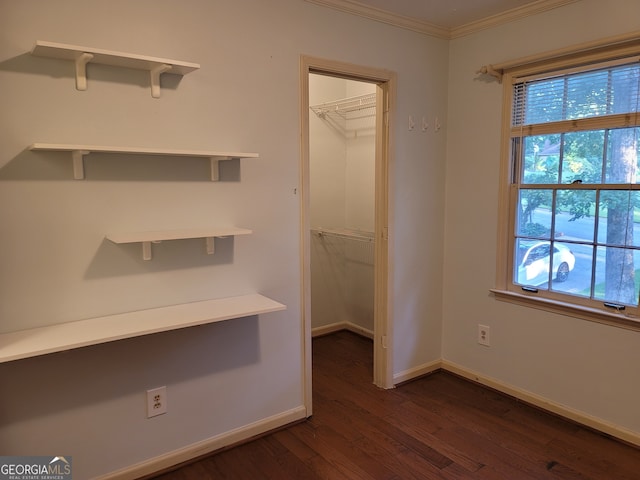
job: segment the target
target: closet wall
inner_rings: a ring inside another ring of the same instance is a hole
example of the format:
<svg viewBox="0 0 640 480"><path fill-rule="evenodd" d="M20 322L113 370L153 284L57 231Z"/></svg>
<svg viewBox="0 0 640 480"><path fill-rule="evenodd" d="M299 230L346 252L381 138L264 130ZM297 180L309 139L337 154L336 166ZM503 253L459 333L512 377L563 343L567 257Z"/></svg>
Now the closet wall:
<svg viewBox="0 0 640 480"><path fill-rule="evenodd" d="M373 280L375 173L375 99L371 104L365 96L375 98L375 85L320 75L310 75L310 170L311 182L310 186L311 262L312 327L315 335L345 327L368 336L373 335ZM324 104L352 98L360 98L352 104L373 105L367 108L359 106L349 113L337 113L333 106L324 108Z"/></svg>

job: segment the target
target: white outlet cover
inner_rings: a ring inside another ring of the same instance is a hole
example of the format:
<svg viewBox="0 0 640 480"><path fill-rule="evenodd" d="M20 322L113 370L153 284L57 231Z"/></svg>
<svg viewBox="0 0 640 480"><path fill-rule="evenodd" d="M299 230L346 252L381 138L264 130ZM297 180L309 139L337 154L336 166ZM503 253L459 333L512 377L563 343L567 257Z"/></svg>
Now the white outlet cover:
<svg viewBox="0 0 640 480"><path fill-rule="evenodd" d="M485 325L478 325L478 343L485 346L490 346L490 327Z"/></svg>
<svg viewBox="0 0 640 480"><path fill-rule="evenodd" d="M147 391L147 418L151 418L159 415L167 413L167 397L166 386L153 389Z"/></svg>

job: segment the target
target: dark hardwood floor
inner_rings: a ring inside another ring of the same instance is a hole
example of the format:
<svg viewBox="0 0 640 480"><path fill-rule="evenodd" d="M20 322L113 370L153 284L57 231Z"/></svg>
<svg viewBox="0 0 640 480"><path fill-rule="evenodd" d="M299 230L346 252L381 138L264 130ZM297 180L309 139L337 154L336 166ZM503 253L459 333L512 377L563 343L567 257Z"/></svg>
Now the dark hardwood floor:
<svg viewBox="0 0 640 480"><path fill-rule="evenodd" d="M503 395L447 373L441 372L404 384L393 390L381 390L372 385L372 342L346 331L313 339L313 387L314 415L308 420L242 445L212 455L157 477L161 480L249 479L253 480L382 479L459 479L520 480L549 479L640 480L640 450L531 407Z"/></svg>

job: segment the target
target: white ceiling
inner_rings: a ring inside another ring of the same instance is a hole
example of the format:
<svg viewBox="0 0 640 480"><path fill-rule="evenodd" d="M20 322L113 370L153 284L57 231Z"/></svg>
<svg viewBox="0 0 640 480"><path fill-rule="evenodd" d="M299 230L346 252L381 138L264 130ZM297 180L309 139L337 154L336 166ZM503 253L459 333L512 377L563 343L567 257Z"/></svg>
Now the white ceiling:
<svg viewBox="0 0 640 480"><path fill-rule="evenodd" d="M381 21L424 33L450 38L467 34L473 31L538 13L581 0L306 0L314 3Z"/></svg>

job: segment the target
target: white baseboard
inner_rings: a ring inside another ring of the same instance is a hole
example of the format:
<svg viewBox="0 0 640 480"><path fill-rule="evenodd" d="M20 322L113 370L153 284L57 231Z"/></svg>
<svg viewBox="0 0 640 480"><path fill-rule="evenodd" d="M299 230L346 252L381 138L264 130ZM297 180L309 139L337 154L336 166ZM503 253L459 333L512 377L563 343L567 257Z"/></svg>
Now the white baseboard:
<svg viewBox="0 0 640 480"><path fill-rule="evenodd" d="M372 339L374 338L374 332L351 322L346 321L344 322L338 322L323 326L314 328L312 330L312 337L315 337L330 334L342 330L347 330L352 332L366 337Z"/></svg>
<svg viewBox="0 0 640 480"><path fill-rule="evenodd" d="M424 375L429 374L442 368L442 360L434 360L434 361L427 363L417 367L394 374L393 379L394 386L399 384L419 377Z"/></svg>
<svg viewBox="0 0 640 480"><path fill-rule="evenodd" d="M306 410L304 406L300 406L293 409L210 438L125 468L99 477L95 480L132 480L155 473L179 464L199 457L220 449L243 441L276 429L306 417Z"/></svg>
<svg viewBox="0 0 640 480"><path fill-rule="evenodd" d="M365 337L372 339L374 339L374 332L358 325L351 322L345 322L345 329L352 332Z"/></svg>
<svg viewBox="0 0 640 480"><path fill-rule="evenodd" d="M319 327L312 328L312 337L315 337L329 334L345 329L345 322L338 322L330 324Z"/></svg>
<svg viewBox="0 0 640 480"><path fill-rule="evenodd" d="M532 405L606 434L633 445L640 446L640 434L629 430L619 425L614 424L550 400L546 398L498 380L473 371L447 360L441 360L442 369L461 376L521 400Z"/></svg>

